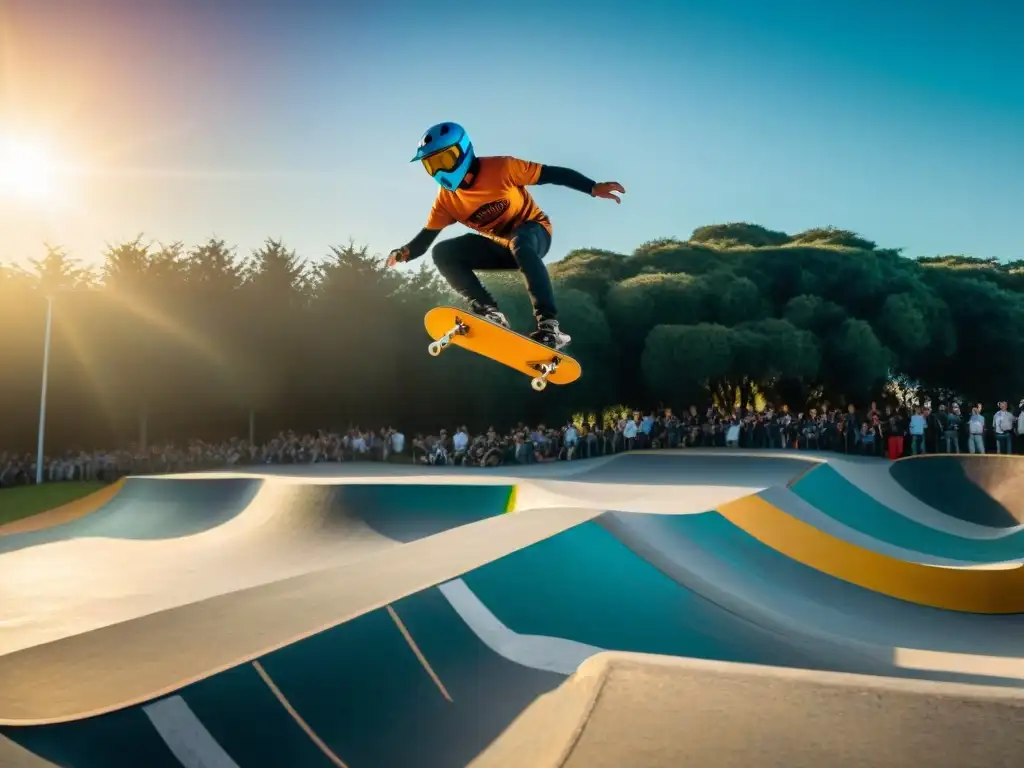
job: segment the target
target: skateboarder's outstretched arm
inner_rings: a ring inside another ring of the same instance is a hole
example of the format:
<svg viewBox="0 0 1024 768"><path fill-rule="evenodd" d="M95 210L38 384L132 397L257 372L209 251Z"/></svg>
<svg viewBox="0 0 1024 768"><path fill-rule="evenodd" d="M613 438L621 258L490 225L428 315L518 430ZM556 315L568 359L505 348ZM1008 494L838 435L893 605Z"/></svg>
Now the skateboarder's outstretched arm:
<svg viewBox="0 0 1024 768"><path fill-rule="evenodd" d="M397 263L411 261L420 257L425 254L440 233L440 229L423 228L408 244L391 252L388 257L387 266L393 266Z"/></svg>
<svg viewBox="0 0 1024 768"><path fill-rule="evenodd" d="M613 192L625 193L624 188L617 182L595 182L577 171L564 167L548 165L542 165L536 185L553 184L563 186L596 197L614 200L618 203L622 202Z"/></svg>

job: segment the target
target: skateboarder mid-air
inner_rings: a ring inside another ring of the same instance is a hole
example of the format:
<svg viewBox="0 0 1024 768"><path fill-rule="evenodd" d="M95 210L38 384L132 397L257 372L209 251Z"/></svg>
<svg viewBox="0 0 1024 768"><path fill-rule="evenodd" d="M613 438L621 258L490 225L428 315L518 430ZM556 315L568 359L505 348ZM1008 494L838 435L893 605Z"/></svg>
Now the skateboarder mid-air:
<svg viewBox="0 0 1024 768"><path fill-rule="evenodd" d="M508 320L475 274L475 270L519 270L524 274L537 325L530 338L558 350L566 346L572 338L560 329L550 277L542 261L551 245L552 227L549 219L525 188L530 185L557 184L592 196L621 202L615 192L624 193L624 188L617 182L595 182L576 171L557 166L543 165L506 156L477 157L466 131L457 123L445 122L431 127L422 137L415 157L440 186L424 229L406 245L389 253L388 266L422 257L443 229L457 222L477 231L438 243L431 254L440 273L454 290L470 302L473 313L508 328Z"/></svg>

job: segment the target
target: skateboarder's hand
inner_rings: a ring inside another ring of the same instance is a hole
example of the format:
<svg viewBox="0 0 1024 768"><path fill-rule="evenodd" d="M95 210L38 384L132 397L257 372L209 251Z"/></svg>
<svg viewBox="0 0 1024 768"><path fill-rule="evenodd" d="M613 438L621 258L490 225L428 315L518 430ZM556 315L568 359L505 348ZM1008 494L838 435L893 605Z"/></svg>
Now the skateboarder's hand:
<svg viewBox="0 0 1024 768"><path fill-rule="evenodd" d="M404 246L402 247L391 251L387 259L386 266L391 267L399 263L403 263L408 261L410 253L408 247Z"/></svg>
<svg viewBox="0 0 1024 768"><path fill-rule="evenodd" d="M618 192L624 194L625 192L624 187L617 182L600 182L594 185L592 192L592 196L606 199L615 200L616 203L621 203L620 197L613 193Z"/></svg>

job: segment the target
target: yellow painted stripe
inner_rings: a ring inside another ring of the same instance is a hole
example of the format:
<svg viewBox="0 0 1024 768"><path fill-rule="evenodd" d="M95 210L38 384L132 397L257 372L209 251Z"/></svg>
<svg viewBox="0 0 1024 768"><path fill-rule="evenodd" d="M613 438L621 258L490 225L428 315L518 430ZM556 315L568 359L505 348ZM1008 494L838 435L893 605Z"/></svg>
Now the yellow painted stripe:
<svg viewBox="0 0 1024 768"><path fill-rule="evenodd" d="M0 536L7 536L41 530L68 523L95 512L104 506L118 494L123 486L126 478L122 477L113 483L85 496L53 509L46 511L0 526Z"/></svg>
<svg viewBox="0 0 1024 768"><path fill-rule="evenodd" d="M849 583L902 600L932 607L963 612L990 614L1024 613L1024 569L1021 565L1001 570L954 568L907 562L859 547L832 536L788 514L755 494L718 507L719 514L762 543L796 561Z"/></svg>

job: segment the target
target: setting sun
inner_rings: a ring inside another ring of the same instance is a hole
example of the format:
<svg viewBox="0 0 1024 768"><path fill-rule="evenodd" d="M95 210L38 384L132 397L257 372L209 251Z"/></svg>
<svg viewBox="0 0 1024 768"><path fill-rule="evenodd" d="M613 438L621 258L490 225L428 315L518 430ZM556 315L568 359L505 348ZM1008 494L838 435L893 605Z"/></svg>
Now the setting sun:
<svg viewBox="0 0 1024 768"><path fill-rule="evenodd" d="M42 143L10 138L0 140L0 196L33 202L44 202L53 200L57 191L56 186L58 171L55 159L47 147Z"/></svg>

